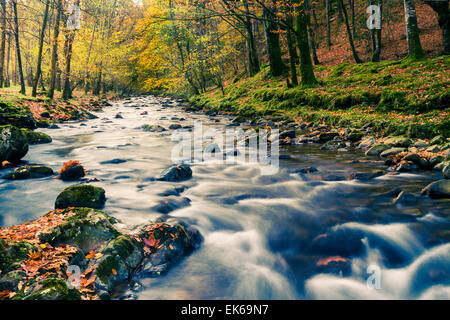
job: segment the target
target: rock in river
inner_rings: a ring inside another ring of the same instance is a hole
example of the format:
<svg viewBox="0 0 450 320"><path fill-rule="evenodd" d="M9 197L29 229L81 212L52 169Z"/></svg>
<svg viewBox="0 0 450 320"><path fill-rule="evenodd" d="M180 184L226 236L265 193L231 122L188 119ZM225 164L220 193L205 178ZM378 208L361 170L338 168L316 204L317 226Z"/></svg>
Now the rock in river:
<svg viewBox="0 0 450 320"><path fill-rule="evenodd" d="M53 171L51 168L43 166L25 166L23 167L17 168L12 172L4 176L3 178L7 180L18 180L33 179L51 176L55 173Z"/></svg>
<svg viewBox="0 0 450 320"><path fill-rule="evenodd" d="M440 180L432 183L422 190L422 194L424 194L428 195L432 198L450 198L450 180L446 179L442 180Z"/></svg>
<svg viewBox="0 0 450 320"><path fill-rule="evenodd" d="M13 126L0 126L0 162L4 161L8 161L14 163L18 162L27 154L29 147L27 138L25 134L19 129Z"/></svg>
<svg viewBox="0 0 450 320"><path fill-rule="evenodd" d="M181 164L174 166L170 167L163 171L157 179L157 180L162 181L166 181L173 182L186 180L192 177L192 171L189 165L185 164Z"/></svg>
<svg viewBox="0 0 450 320"><path fill-rule="evenodd" d="M85 176L85 170L83 166L77 161L69 161L65 163L60 171L60 176L63 181L75 181Z"/></svg>
<svg viewBox="0 0 450 320"><path fill-rule="evenodd" d="M55 203L55 209L63 209L71 207L85 207L97 209L102 209L106 201L105 190L101 188L88 185L77 185L66 188L62 193L61 192L58 196Z"/></svg>
<svg viewBox="0 0 450 320"><path fill-rule="evenodd" d="M378 156L383 152L391 148L387 145L383 144L377 144L379 145L375 145L369 149L366 153L366 156Z"/></svg>
<svg viewBox="0 0 450 320"><path fill-rule="evenodd" d="M33 145L40 144L50 143L52 142L52 138L48 135L44 133L40 132L33 131L29 129L22 129L26 136L29 144Z"/></svg>

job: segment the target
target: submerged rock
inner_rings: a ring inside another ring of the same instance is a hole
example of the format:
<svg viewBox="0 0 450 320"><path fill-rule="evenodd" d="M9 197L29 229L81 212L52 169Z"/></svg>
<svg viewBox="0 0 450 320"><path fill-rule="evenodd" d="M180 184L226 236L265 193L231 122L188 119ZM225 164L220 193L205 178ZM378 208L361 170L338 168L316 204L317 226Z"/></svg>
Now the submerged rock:
<svg viewBox="0 0 450 320"><path fill-rule="evenodd" d="M3 179L10 180L18 180L33 179L51 176L55 173L53 171L51 168L43 166L25 166L16 169L12 172L4 176Z"/></svg>
<svg viewBox="0 0 450 320"><path fill-rule="evenodd" d="M185 164L181 164L179 165L170 167L164 170L157 179L157 180L162 181L174 182L186 180L191 178L192 176L192 171L189 165Z"/></svg>
<svg viewBox="0 0 450 320"><path fill-rule="evenodd" d="M352 179L363 181L367 181L384 175L384 172L382 171L379 171L375 172L371 172L353 173L351 174Z"/></svg>
<svg viewBox="0 0 450 320"><path fill-rule="evenodd" d="M405 205L411 205L416 203L417 201L417 199L413 194L402 191L397 197L394 201L394 204Z"/></svg>
<svg viewBox="0 0 450 320"><path fill-rule="evenodd" d="M33 145L38 144L52 143L52 138L48 135L44 133L40 132L36 132L29 129L22 129L26 136L29 144Z"/></svg>
<svg viewBox="0 0 450 320"><path fill-rule="evenodd" d="M346 147L346 145L344 142L340 141L330 141L324 144L324 145L320 147L320 150L336 151L338 150Z"/></svg>
<svg viewBox="0 0 450 320"><path fill-rule="evenodd" d="M26 136L19 128L12 126L0 126L0 162L4 161L8 161L14 163L19 162L27 153L29 148L28 141Z"/></svg>
<svg viewBox="0 0 450 320"><path fill-rule="evenodd" d="M102 209L106 201L105 190L101 188L90 185L77 185L66 188L62 193L61 192L58 196L55 203L55 209L63 209L71 207L85 207L97 209Z"/></svg>
<svg viewBox="0 0 450 320"><path fill-rule="evenodd" d="M423 195L427 195L432 198L450 198L450 180L446 179L442 180L440 180L432 183L423 189L422 192Z"/></svg>
<svg viewBox="0 0 450 320"><path fill-rule="evenodd" d="M163 214L167 214L176 210L186 207L190 205L191 201L189 198L184 197L180 199L176 198L168 198L162 201L157 205L152 208L152 210L156 211Z"/></svg>
<svg viewBox="0 0 450 320"><path fill-rule="evenodd" d="M147 124L142 126L138 129L142 129L143 131L150 132L163 132L168 130L159 125L149 125Z"/></svg>

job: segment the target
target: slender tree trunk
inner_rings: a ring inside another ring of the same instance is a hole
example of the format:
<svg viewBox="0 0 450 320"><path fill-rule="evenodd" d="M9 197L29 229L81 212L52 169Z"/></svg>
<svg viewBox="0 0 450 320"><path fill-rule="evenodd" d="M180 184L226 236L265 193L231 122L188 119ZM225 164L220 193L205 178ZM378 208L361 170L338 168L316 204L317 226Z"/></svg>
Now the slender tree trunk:
<svg viewBox="0 0 450 320"><path fill-rule="evenodd" d="M7 16L6 7L6 0L2 0L0 1L1 9L0 7L1 13L1 26L2 30L0 44L0 88L4 86L5 62L6 32L7 34L6 21Z"/></svg>
<svg viewBox="0 0 450 320"><path fill-rule="evenodd" d="M371 44L372 52L373 55L376 50L376 32L374 28L371 28L369 31ZM369 0L369 5L371 6L375 4L375 0Z"/></svg>
<svg viewBox="0 0 450 320"><path fill-rule="evenodd" d="M307 22L307 18L304 1L300 0L296 0L297 6L295 10L296 16L296 34L297 42L300 53L300 73L302 84L307 86L316 85L317 81L314 74L314 70L311 58L311 52L308 39Z"/></svg>
<svg viewBox="0 0 450 320"><path fill-rule="evenodd" d="M341 3L341 7L343 12L344 18L345 23L349 40L350 44L354 59L356 63L362 63L362 61L359 57L356 50L353 39L349 23L347 11L343 3L343 0L338 0L339 3Z"/></svg>
<svg viewBox="0 0 450 320"><path fill-rule="evenodd" d="M24 95L26 94L26 90L23 72L21 54L20 48L19 33L18 15L17 12L17 0L13 0L12 2L14 14L15 39L16 43L17 64L21 88L20 93Z"/></svg>
<svg viewBox="0 0 450 320"><path fill-rule="evenodd" d="M260 67L259 60L257 52L255 37L254 36L252 22L249 16L250 13L247 1L245 1L245 6L247 14L245 18L245 27L247 35L246 40L247 45L248 63L250 74L250 76L254 76L256 74L260 71Z"/></svg>
<svg viewBox="0 0 450 320"><path fill-rule="evenodd" d="M286 35L289 54L290 72L292 85L297 87L298 83L297 74L296 64L298 61L297 49L293 38L291 28L287 28ZM287 22L291 27L292 23ZM287 18L290 19L287 21L289 21L293 20L291 18Z"/></svg>
<svg viewBox="0 0 450 320"><path fill-rule="evenodd" d="M11 51L11 33L9 30L8 35L8 48L6 58L6 66L4 82L4 87L10 87L10 69Z"/></svg>
<svg viewBox="0 0 450 320"><path fill-rule="evenodd" d="M338 22L341 23L343 22L343 8L344 6L342 2L338 0L337 0L338 16Z"/></svg>
<svg viewBox="0 0 450 320"><path fill-rule="evenodd" d="M51 62L50 81L50 85L48 93L48 97L53 100L56 86L57 69L58 69L57 63L58 49L58 42L60 27L60 22L62 10L62 0L57 0L56 9L56 14L53 37L53 44Z"/></svg>
<svg viewBox="0 0 450 320"><path fill-rule="evenodd" d="M270 66L270 73L274 76L279 76L283 74L286 68L283 62L282 57L278 33L275 32L278 31L278 26L273 20L269 13L264 8L264 19L265 17L264 26L266 38L266 43L269 60Z"/></svg>
<svg viewBox="0 0 450 320"><path fill-rule="evenodd" d="M50 4L50 0L46 0L46 4L42 26L42 28L40 32L39 41L39 45L37 61L36 73L34 79L32 91L32 97L36 97L37 93L37 89L39 82L39 78L41 77L42 69L41 70L42 64L42 55L44 42L46 26L47 26L49 9Z"/></svg>
<svg viewBox="0 0 450 320"><path fill-rule="evenodd" d="M450 54L450 10L449 8L450 2L446 1L431 1L427 0L424 2L431 6L431 7L438 15L438 22L440 27L442 31L443 40L444 54Z"/></svg>
<svg viewBox="0 0 450 320"><path fill-rule="evenodd" d="M69 32L66 36L66 40L65 65L65 69L63 87L63 92L62 96L64 100L68 100L68 99L72 98L71 83L70 85L71 64L72 54L73 42L75 37L75 33L73 32Z"/></svg>
<svg viewBox="0 0 450 320"><path fill-rule="evenodd" d="M96 29L96 26L94 26L91 37L91 39L90 43L86 60L85 69L84 88L85 93L87 93L89 90L89 63L92 50L93 43Z"/></svg>
<svg viewBox="0 0 450 320"><path fill-rule="evenodd" d="M357 37L356 33L355 18L355 13L354 0L349 0L349 4L351 15L352 32L353 38L355 38Z"/></svg>
<svg viewBox="0 0 450 320"><path fill-rule="evenodd" d="M315 41L315 37L313 28L311 24L310 9L310 5L309 0L304 0L306 13L307 17L308 31L308 35L309 43L311 50L313 61L315 65L319 65L320 63L317 56Z"/></svg>
<svg viewBox="0 0 450 320"><path fill-rule="evenodd" d="M418 26L415 7L414 0L404 0L404 5L406 25L406 31L408 46L408 54L409 58L416 59L420 59L425 56L421 45L420 38L420 31Z"/></svg>
<svg viewBox="0 0 450 320"><path fill-rule="evenodd" d="M325 0L326 10L326 27L327 45L330 50L331 44L332 46L331 40L331 36L330 17L330 0Z"/></svg>

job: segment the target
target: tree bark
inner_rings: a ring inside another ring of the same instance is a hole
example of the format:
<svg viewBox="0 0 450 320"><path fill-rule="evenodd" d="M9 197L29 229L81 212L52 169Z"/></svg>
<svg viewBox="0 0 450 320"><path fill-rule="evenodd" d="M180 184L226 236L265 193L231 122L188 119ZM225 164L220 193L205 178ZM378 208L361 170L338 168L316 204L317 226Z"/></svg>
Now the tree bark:
<svg viewBox="0 0 450 320"><path fill-rule="evenodd" d="M438 15L438 21L439 25L442 30L444 53L445 54L450 54L450 11L449 6L450 2L440 1L431 1L427 0L424 2L431 6L431 7Z"/></svg>
<svg viewBox="0 0 450 320"><path fill-rule="evenodd" d="M302 0L296 0L297 5L295 10L296 16L296 26L295 30L296 35L297 43L300 53L300 71L301 81L303 85L308 86L316 85L317 81L315 77L314 72L311 56L311 52L308 39L307 22L307 18L304 1Z"/></svg>
<svg viewBox="0 0 450 320"><path fill-rule="evenodd" d="M62 10L62 0L57 0L56 9L56 15L54 29L53 38L53 44L51 60L50 83L48 94L49 99L53 99L56 86L57 69L58 69L57 63L58 47L58 42L60 27L60 22Z"/></svg>
<svg viewBox="0 0 450 320"><path fill-rule="evenodd" d="M420 59L425 56L421 45L420 38L420 31L418 26L416 13L415 8L414 0L404 0L404 6L406 26L406 31L408 46L408 54L409 58L416 59Z"/></svg>
<svg viewBox="0 0 450 320"><path fill-rule="evenodd" d="M39 45L37 61L36 73L34 79L32 91L32 96L36 98L37 92L37 88L39 83L39 79L41 75L42 71L42 55L44 42L46 26L47 26L49 9L50 4L50 0L47 0L43 19L42 28L40 32L39 41Z"/></svg>
<svg viewBox="0 0 450 320"><path fill-rule="evenodd" d="M249 10L248 2L246 1L244 2L247 14L245 18L245 22L244 24L246 31L247 35L246 39L248 59L248 64L249 68L250 76L254 76L256 74L260 71L260 67L259 60L257 53L255 37L254 36L252 22L249 16L250 11Z"/></svg>
<svg viewBox="0 0 450 320"><path fill-rule="evenodd" d="M2 0L0 1L1 9L1 26L2 30L0 44L0 88L4 86L4 76L5 72L4 71L5 67L6 35L7 31L6 26L6 17L7 19L6 12L6 0Z"/></svg>
<svg viewBox="0 0 450 320"><path fill-rule="evenodd" d="M309 44L311 49L312 57L313 61L315 65L319 65L320 63L317 56L315 41L315 37L312 25L311 24L310 9L310 5L309 0L304 0L306 13L307 17L308 33Z"/></svg>
<svg viewBox="0 0 450 320"><path fill-rule="evenodd" d="M298 61L297 49L293 38L291 28L287 28L286 35L289 54L291 81L293 86L297 86L298 84L296 65ZM292 27L292 20L289 16L288 21L288 25Z"/></svg>
<svg viewBox="0 0 450 320"><path fill-rule="evenodd" d="M330 16L330 0L325 0L326 19L326 30L327 46L329 50L331 46L332 45L331 40L331 35Z"/></svg>
<svg viewBox="0 0 450 320"><path fill-rule="evenodd" d="M14 17L15 37L16 46L17 64L19 76L20 84L21 88L20 93L24 95L26 94L26 90L23 72L21 54L19 36L19 26L18 22L17 5L17 0L12 1Z"/></svg>
<svg viewBox="0 0 450 320"><path fill-rule="evenodd" d="M270 67L270 71L271 75L275 76L279 76L283 74L286 68L283 62L278 33L275 33L279 30L277 23L273 21L273 20L265 8L263 11L265 21L264 22L264 26L266 38L266 43L269 60Z"/></svg>

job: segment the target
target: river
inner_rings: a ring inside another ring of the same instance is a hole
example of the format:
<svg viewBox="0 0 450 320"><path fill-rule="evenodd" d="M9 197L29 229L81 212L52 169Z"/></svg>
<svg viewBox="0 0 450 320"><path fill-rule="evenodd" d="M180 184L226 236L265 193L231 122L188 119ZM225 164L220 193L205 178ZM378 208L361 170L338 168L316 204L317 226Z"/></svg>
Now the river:
<svg viewBox="0 0 450 320"><path fill-rule="evenodd" d="M32 146L24 161L50 166L56 171L68 160L79 160L89 172L87 178L99 180L90 182L107 190L106 211L121 221L121 228L132 231L140 225L160 217L157 206L167 200L180 208L169 214L184 220L198 228L204 237L203 246L182 261L166 275L155 278L143 274L136 277L131 286L117 295L119 299L450 299L450 201L419 197L416 203L408 206L394 205L395 190L400 189L418 194L425 185L437 179L437 173L426 172L385 175L365 182L350 179L353 172L365 173L385 169L384 165L374 161L357 161L364 158L361 151L339 152L321 151L317 145L304 145L281 147L280 172L270 176L262 175L258 164L219 164L212 161L192 164L193 178L183 183L156 182L154 177L171 164L171 153L176 142L172 141L170 130L159 134L136 129L145 124L167 126L176 123L186 126L199 119L205 128L224 128L231 123L231 117L184 112L179 101L149 96L120 101L95 114L99 119L60 124L58 129L39 129L52 136L54 143ZM70 184L51 177L24 181L0 181L0 226L5 227L31 221L53 208L57 195ZM317 168L318 172L300 175L296 170L311 166ZM119 112L123 118L114 117Z"/></svg>

